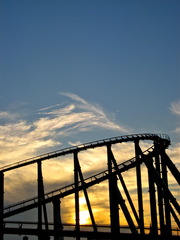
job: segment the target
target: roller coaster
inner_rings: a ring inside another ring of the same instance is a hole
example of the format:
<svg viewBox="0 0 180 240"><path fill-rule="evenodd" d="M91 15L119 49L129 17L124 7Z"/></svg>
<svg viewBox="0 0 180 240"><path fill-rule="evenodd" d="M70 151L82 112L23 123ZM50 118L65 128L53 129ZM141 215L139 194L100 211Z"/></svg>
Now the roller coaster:
<svg viewBox="0 0 180 240"><path fill-rule="evenodd" d="M166 152L170 144L170 140L169 136L162 134L154 134L144 133L142 134L136 134L120 136L87 143L72 147L59 150L4 166L0 168L0 240L4 240L7 235L15 236L20 235L34 236L39 240L47 240L52 239L56 240L73 239L79 240L84 239L92 240L97 239L120 240L136 240L180 239L180 209L179 200L175 198L171 190L168 178L170 173L176 186L180 186L180 173ZM4 197L6 193L5 188L6 175L11 171L27 168L33 164L37 165L37 196L7 205ZM73 181L72 183L49 192L45 192L43 177L43 170L42 166L45 161L49 161L54 158L60 159L66 156L71 156L73 165ZM108 194L109 198L107 214L107 218L109 218L109 225L105 226L97 224L90 198L89 189L105 182L108 184ZM81 167L79 154L95 148L105 148L106 152L107 166L104 171L85 177ZM135 157L120 163L119 162L113 151L113 146L124 143L133 145ZM74 223L63 223L63 217L61 213L61 200L69 196L73 197L74 205ZM149 225L145 224L146 209L144 195L142 184L142 168L146 169L147 175L149 218ZM80 193L83 193L88 211L91 224L85 225L81 224L80 217ZM133 168L136 180L135 185L136 186L137 204L135 204L131 191L124 178ZM32 210L37 212L37 221L13 221L8 219L14 219L21 214ZM50 222L47 209L48 204L52 206L53 221ZM141 142L152 142L150 147L144 151L141 148ZM123 231L123 227L121 224L121 214L127 222L126 231Z"/></svg>

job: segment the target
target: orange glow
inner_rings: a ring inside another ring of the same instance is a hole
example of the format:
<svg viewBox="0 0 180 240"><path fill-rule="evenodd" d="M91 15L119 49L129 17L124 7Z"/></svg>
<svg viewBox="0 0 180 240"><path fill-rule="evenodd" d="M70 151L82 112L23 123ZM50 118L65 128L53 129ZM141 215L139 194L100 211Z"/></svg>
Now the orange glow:
<svg viewBox="0 0 180 240"><path fill-rule="evenodd" d="M89 212L86 210L82 210L84 211L80 211L80 224L83 224L81 225L85 224L89 224L90 223L89 220L90 220L89 217Z"/></svg>
<svg viewBox="0 0 180 240"><path fill-rule="evenodd" d="M79 199L80 209L80 223L81 225L85 224L89 224L90 223L90 219L89 212L87 209L86 200L84 197L80 197Z"/></svg>

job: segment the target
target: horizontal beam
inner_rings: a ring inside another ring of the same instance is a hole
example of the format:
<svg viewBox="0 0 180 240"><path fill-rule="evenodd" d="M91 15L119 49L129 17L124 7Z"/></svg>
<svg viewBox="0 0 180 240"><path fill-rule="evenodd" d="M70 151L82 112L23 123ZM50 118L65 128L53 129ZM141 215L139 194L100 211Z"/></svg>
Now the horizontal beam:
<svg viewBox="0 0 180 240"><path fill-rule="evenodd" d="M38 235L38 230L36 229L31 229L27 228L25 229L9 228L5 228L4 230L4 234L21 235ZM94 238L101 239L99 238L106 239L111 239L111 233L109 232L100 232L84 231L80 231L79 233L80 237L89 238ZM119 233L117 237L117 238L125 240L130 240L135 239L142 240L154 240L154 236L152 236L148 234L141 235L139 234L136 236L131 235L133 234L127 233ZM76 235L76 231L72 230L61 230L63 231L59 231L59 236L70 237L75 237ZM179 236L172 236L167 240L179 240ZM164 236L162 236L158 235L157 237L156 235L156 240L165 240ZM55 233L54 230L49 230L49 232L50 236L54 236ZM46 232L46 230L41 230L44 231L44 235Z"/></svg>

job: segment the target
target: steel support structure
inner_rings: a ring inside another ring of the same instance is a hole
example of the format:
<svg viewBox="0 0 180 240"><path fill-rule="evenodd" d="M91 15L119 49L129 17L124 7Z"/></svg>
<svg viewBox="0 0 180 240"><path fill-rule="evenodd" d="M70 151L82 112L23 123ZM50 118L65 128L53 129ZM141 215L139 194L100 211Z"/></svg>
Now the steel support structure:
<svg viewBox="0 0 180 240"><path fill-rule="evenodd" d="M76 152L74 152L74 175L75 191L75 222L76 228L75 226L76 236L76 240L80 240L80 234L79 236L80 230L80 214L79 197L79 193L78 188L79 184L78 169L78 153Z"/></svg>
<svg viewBox="0 0 180 240"><path fill-rule="evenodd" d="M170 143L169 138L152 134L134 134L90 143L43 155L3 167L0 171L0 240L3 240L3 234L16 234L37 235L39 240L49 240L51 235L56 240L62 240L66 236L70 236L74 237L78 240L85 236L92 239L99 239L105 236L103 231L97 231L97 227L90 202L87 189L92 186L101 182L107 180L109 185L110 226L111 230L108 234L108 239L118 240L121 239L152 239L176 239L172 234L172 217L180 228L180 222L179 217L180 211L180 207L177 201L172 194L169 187L167 170L170 170L176 181L180 184L180 173L166 153L165 150ZM38 196L31 199L28 199L19 203L15 203L10 206L4 207L4 172L32 164L37 162L37 188ZM42 161L59 156L67 155L65 154L73 154L74 160L74 181L72 184L45 194L44 189L42 169ZM78 157L78 152L102 146L107 147L107 161L108 169L85 179L83 175ZM63 229L61 218L60 199L73 194L75 195L75 231ZM150 234L145 234L143 200L143 194L141 168L142 162L146 166L148 174L149 194L150 207L151 229ZM111 148L112 144L121 143L123 142L133 142L135 150L135 158L130 159L118 165ZM37 207L38 215L38 219L33 228L26 227L27 222L19 223L18 227L12 227L11 223L6 222L5 218L13 216L17 214ZM123 177L124 172L135 167L136 173L137 191L138 203L137 210L135 207ZM80 213L79 192L83 191L92 224L93 231L83 231L80 222ZM131 230L131 234L120 233L120 229L121 215L120 208L128 224L128 228ZM140 140L154 140L154 145L142 153L139 143ZM53 202L53 223L48 223L46 204ZM140 228L140 234L137 233L137 228ZM131 212L135 215L133 219L131 215ZM133 221L135 217L136 223L136 227ZM119 189L122 185L122 191Z"/></svg>
<svg viewBox="0 0 180 240"><path fill-rule="evenodd" d="M164 210L164 205L163 192L161 186L160 187L158 183L157 186L157 191L158 203L159 219L160 233L165 236L165 227ZM155 145L155 149L157 149L155 155L155 163L157 172L159 175L161 179L162 176L162 172L161 167L160 158L158 150L158 147L156 143Z"/></svg>
<svg viewBox="0 0 180 240"><path fill-rule="evenodd" d="M109 182L109 187L110 207L110 211L111 227L112 239L118 239L117 237L120 231L119 218L119 209L118 204L119 204L121 208L127 222L131 231L134 236L137 235L136 227L135 226L128 209L126 205L122 195L118 187L117 182L117 176L113 174L112 169L112 163L114 163L116 169L116 161L111 150L111 145L107 145L108 162Z"/></svg>
<svg viewBox="0 0 180 240"><path fill-rule="evenodd" d="M123 198L121 193L119 189L117 187L117 190L116 194L117 192L118 203L119 203L121 207L125 217L130 229L132 234L134 237L137 236L138 233L135 226L130 214L128 209L125 203L125 200Z"/></svg>
<svg viewBox="0 0 180 240"><path fill-rule="evenodd" d="M79 195L78 191L79 182L82 186L82 189L84 193L84 195L88 209L90 217L94 231L95 232L97 232L97 228L93 214L93 213L90 202L87 191L83 176L80 165L78 157L78 152L74 152L74 172L75 190L76 188L75 195L75 209L77 205L76 214L76 229L78 229L77 234L77 239L79 239L78 237L78 233L80 230L80 219L79 210L80 212L79 203ZM80 179L80 183L79 181Z"/></svg>
<svg viewBox="0 0 180 240"><path fill-rule="evenodd" d="M107 155L109 179L109 193L110 211L110 217L111 231L112 239L116 240L118 239L117 235L118 236L120 231L119 220L120 222L119 215L119 210L117 194L117 178L116 176L112 174L112 167L111 150L111 146L109 145L107 145Z"/></svg>
<svg viewBox="0 0 180 240"><path fill-rule="evenodd" d="M4 173L2 172L0 172L0 240L3 240L4 232L4 223L3 216L4 200Z"/></svg>
<svg viewBox="0 0 180 240"><path fill-rule="evenodd" d="M110 147L109 147L108 151L109 151L110 158L117 172L117 175L119 179L125 193L128 201L130 205L131 209L138 224L139 226L139 220L138 215L135 208L131 198L129 192L123 179L122 175L118 170L118 166L116 160ZM137 232L134 224L130 214L127 207L126 206L125 201L124 201L120 192L117 186L117 194L119 201L120 204L127 221L131 230L133 234L136 234Z"/></svg>
<svg viewBox="0 0 180 240"><path fill-rule="evenodd" d="M38 162L37 166L38 170L38 181L37 179L38 183L38 204L39 202L38 209L38 224L39 240L43 239L42 238L41 236L42 228L42 207L41 203L43 199L42 198L42 173L41 162Z"/></svg>
<svg viewBox="0 0 180 240"><path fill-rule="evenodd" d="M164 171L162 167L162 180L160 177L157 171L154 167L153 165L152 167L152 172L155 183L161 187L163 191L163 198L166 197L167 197L169 203L170 201L171 203L174 207L178 213L179 215L180 213L180 207L177 201L174 197L169 189L167 184L165 182L164 176L163 176L163 172L165 173L164 175L166 174L167 174L167 169ZM149 163L151 158L148 156L144 156L144 162L147 168L149 168Z"/></svg>
<svg viewBox="0 0 180 240"><path fill-rule="evenodd" d="M151 174L157 186L162 189L162 195L164 202L163 208L164 212L164 225L165 231L164 229L163 238L164 236L164 235L170 239L171 239L172 235L171 228L172 230L171 221L171 213L177 223L179 223L175 214L172 207L171 208L171 203L173 206L175 210L176 208L177 213L180 214L180 207L177 201L172 194L169 189L168 186L167 167L164 158L164 152L161 151L160 155L161 157L161 164L162 176L161 178L158 172L158 171L151 163L152 156L146 156L144 161L148 169L151 169Z"/></svg>
<svg viewBox="0 0 180 240"><path fill-rule="evenodd" d="M148 173L149 190L150 207L151 219L151 232L150 232L155 238L158 234L158 230L157 219L157 212L156 203L155 186L153 174L153 158L151 158L149 162Z"/></svg>
<svg viewBox="0 0 180 240"><path fill-rule="evenodd" d="M79 162L78 160L77 165L78 163L78 168L79 176L83 189L84 195L88 209L90 217L94 231L95 232L97 232L97 228L94 217L90 202L87 191L83 176Z"/></svg>
<svg viewBox="0 0 180 240"><path fill-rule="evenodd" d="M174 210L170 204L170 211L176 223L180 230L180 219L176 214ZM179 213L179 215L180 215L180 214Z"/></svg>
<svg viewBox="0 0 180 240"><path fill-rule="evenodd" d="M54 240L64 240L64 237L62 236L60 236L61 231L62 233L63 228L61 218L60 202L59 198L55 198L53 201L53 210L54 226Z"/></svg>
<svg viewBox="0 0 180 240"><path fill-rule="evenodd" d="M179 185L180 185L180 173L173 162L172 161L166 153L165 150L162 152L163 162L167 163L166 164L166 165L169 169Z"/></svg>
<svg viewBox="0 0 180 240"><path fill-rule="evenodd" d="M144 218L143 201L142 188L141 171L141 166L140 157L142 152L139 145L139 140L137 140L133 143L135 143L135 149L136 165L136 169L137 185L138 202L139 216L139 220L140 234L144 234Z"/></svg>
<svg viewBox="0 0 180 240"><path fill-rule="evenodd" d="M164 198L165 214L165 220L166 234L170 236L171 236L171 223L170 206L170 201L168 197L164 191ZM168 181L167 168L165 159L165 155L163 152L161 155L162 174L162 176L163 180L167 187L168 187Z"/></svg>
<svg viewBox="0 0 180 240"><path fill-rule="evenodd" d="M50 238L48 232L48 225L47 212L45 203L43 202L44 200L44 188L43 181L42 170L42 166L41 161L37 162L37 164L38 180L38 231L39 235L38 236L38 240L49 240ZM43 209L45 225L46 234L44 235L43 231L42 230L42 211Z"/></svg>
<svg viewBox="0 0 180 240"><path fill-rule="evenodd" d="M179 236L178 235L169 237L159 236L156 238L148 234L146 234L142 236L137 235L136 238L134 235L133 237L131 233L121 233L117 236L118 238L118 240L179 240ZM112 233L103 231L95 233L91 231L80 231L80 237L84 239L93 240L98 240L102 239L111 240L115 240L111 238L111 234ZM32 239L34 239L33 236L37 236L38 232L37 229L24 228L20 230L16 228L6 228L5 230L5 234L10 234L12 237L13 240L13 235L20 235L18 234L25 235L31 235L32 237ZM73 230L63 230L61 233L61 235L65 237L69 237L70 239L74 239L74 236L75 234ZM51 236L53 237L54 235L54 230L50 229L49 231Z"/></svg>

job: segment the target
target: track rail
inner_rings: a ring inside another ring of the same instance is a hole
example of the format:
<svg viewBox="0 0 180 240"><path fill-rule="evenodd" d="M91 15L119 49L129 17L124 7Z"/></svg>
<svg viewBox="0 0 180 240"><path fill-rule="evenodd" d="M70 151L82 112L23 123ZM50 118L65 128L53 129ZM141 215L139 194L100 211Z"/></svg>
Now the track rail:
<svg viewBox="0 0 180 240"><path fill-rule="evenodd" d="M110 230L109 237L113 239L118 236L119 238L130 239L135 237L145 239L145 235L149 239L150 234L153 240L155 235L158 239L164 239L164 236L172 237L172 223L176 223L179 228L180 224L178 217L180 213L180 208L179 204L169 188L167 177L167 168L175 179L179 183L180 174L167 154L165 150L170 144L170 139L168 135L143 133L144 134L135 134L105 139L83 144L73 147L63 149L20 161L0 168L1 183L0 188L1 192L0 199L1 204L0 209L0 228L1 240L4 234L22 234L22 229L24 234L37 235L41 240L47 235L47 239L51 236L72 236L79 240L81 235L83 237L102 238L107 237L107 233L97 231L97 227L89 199L88 193L87 189L104 181L108 181L109 198ZM37 163L37 196L9 205L4 207L4 173L14 169L19 168ZM47 193L44 192L42 161L62 156L68 155L72 158L74 169L74 182L70 184ZM102 147L106 148L107 165L107 169L93 175L87 172L85 176L81 169L78 153L90 149L98 148ZM59 225L60 214L59 203L61 199L73 194L75 202L75 222L74 229L64 229L57 233L60 230ZM134 147L135 153L135 157L118 164L118 159L115 159L112 146L116 143L131 142ZM35 224L35 227L25 226L28 222L19 222L19 226L13 226L13 222L4 220L8 218L35 208L37 208L37 216L38 222L29 224ZM79 192L83 190L92 224L93 232L91 229L84 231L80 223L80 211ZM126 180L123 179L126 174L120 175L124 172L134 168L136 181L138 205L138 210L133 202L131 188L128 192L128 183L126 187ZM142 182L148 180L149 198L150 207L149 212L143 213L143 209ZM128 227L131 232L129 235L122 235L119 231L119 205L128 223ZM46 205L46 204L53 203L54 222L49 226ZM141 143L145 140L152 142L152 146L143 152L141 148ZM145 234L145 226L144 217L148 214L150 216L149 233ZM147 177L141 179L142 173L141 168L141 164L145 167ZM118 179L124 192L122 194L119 188ZM131 217L131 213L134 213L135 222ZM42 212L44 215L44 223L42 222L43 218ZM125 200L130 205L126 205Z"/></svg>
<svg viewBox="0 0 180 240"><path fill-rule="evenodd" d="M74 153L75 152L80 152L89 149L106 146L106 145L132 141L141 140L150 140L163 143L165 147L168 147L170 143L170 139L168 135L164 134L154 134L144 133L142 134L134 134L121 136L110 138L105 139L91 142L82 144L77 146L63 149L51 152L41 155L31 158L27 159L1 167L0 170L1 172L5 172L28 165L33 164L37 162L47 160L49 159Z"/></svg>
<svg viewBox="0 0 180 240"><path fill-rule="evenodd" d="M41 161L53 158L64 155L71 154L78 151L79 152L88 149L105 146L109 144L113 144L132 141L147 140L152 140L157 143L161 143L161 144L165 149L170 144L170 140L167 135L151 134L138 134L128 135L101 140L93 142L87 143L70 148L63 149L58 151L52 152L32 158L21 161L4 167L0 169L0 171L5 172L13 169L18 168L35 163ZM36 207L40 204L38 201L38 197L32 197L34 198L27 199L17 203L4 207L4 218L12 216L18 213L26 211ZM53 199L57 197L61 198L71 194L75 192L75 185L74 183L47 193L43 196L45 197L43 202L46 203L53 201ZM87 188L105 180L109 178L108 169L99 173L84 179L84 182ZM135 157L128 160L118 165L119 172L123 172L129 170L127 169L133 168L136 164ZM154 145L148 149L144 151L144 154L152 153L154 149ZM79 181L79 191L83 189L82 183L83 182ZM113 169L114 174L116 169Z"/></svg>
<svg viewBox="0 0 180 240"><path fill-rule="evenodd" d="M4 209L4 218L12 216L31 209L36 207L40 204L42 204L42 202L38 203L38 197L36 196L37 197L30 198L14 204L6 206ZM52 200L58 197L59 199L72 194L75 193L75 185L74 183L47 193L43 196L45 197L43 201L43 203L48 203L54 201ZM91 176L83 180L86 186L86 188L87 188L103 181L107 180L109 178L108 169L97 174ZM118 169L120 173L124 172L136 166L136 158L134 157L118 165ZM154 145L153 145L142 153L145 155L152 154L153 154L154 149ZM78 189L80 192L83 188L82 182L80 181L79 181L78 185ZM117 173L114 167L113 169L113 173L117 175ZM143 158L142 161L143 163Z"/></svg>

